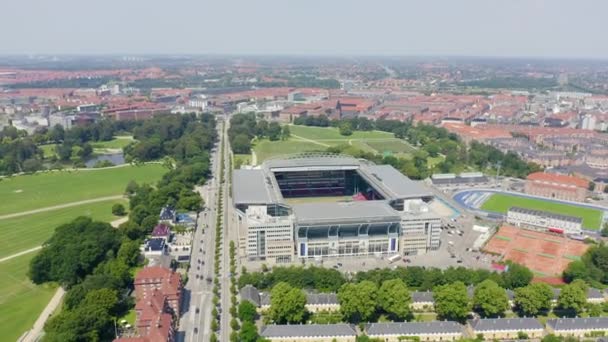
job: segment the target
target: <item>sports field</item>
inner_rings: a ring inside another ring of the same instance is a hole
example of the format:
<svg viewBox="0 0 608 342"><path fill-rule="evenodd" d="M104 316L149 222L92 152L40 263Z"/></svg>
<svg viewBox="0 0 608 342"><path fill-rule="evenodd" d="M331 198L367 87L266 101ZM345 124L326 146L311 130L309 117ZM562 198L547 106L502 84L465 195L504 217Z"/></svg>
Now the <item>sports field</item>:
<svg viewBox="0 0 608 342"><path fill-rule="evenodd" d="M99 220L109 222L119 218L112 215L111 210L112 205L116 203L122 203L128 209L128 202L125 200L111 200L101 202L86 204L29 215L7 219L0 219L0 258L8 256L40 245L46 241L50 237L57 226L70 221L79 216L87 216Z"/></svg>
<svg viewBox="0 0 608 342"><path fill-rule="evenodd" d="M368 145L372 148L380 153L389 153L393 154L410 153L415 151L415 149L405 142L399 139L393 139L389 140L380 140L382 141L374 140L367 141L364 143Z"/></svg>
<svg viewBox="0 0 608 342"><path fill-rule="evenodd" d="M559 275L566 269L570 262L577 260L585 253L589 246L582 242L570 239L556 234L533 231L518 228L510 226L502 226L484 247L484 251L503 256L503 260L509 260L524 265L532 270L538 276L543 277Z"/></svg>
<svg viewBox="0 0 608 342"><path fill-rule="evenodd" d="M15 341L26 331L31 328L34 323L55 292L56 288L55 285L49 284L42 286L37 286L31 283L27 278L26 274L29 267L30 260L34 257L35 253L31 253L0 263L0 340L5 341Z"/></svg>
<svg viewBox="0 0 608 342"><path fill-rule="evenodd" d="M344 136L340 134L338 129L333 127L313 127L297 125L291 125L289 126L291 134L304 138L318 141L329 140L344 140L355 139L360 140L369 139L394 138L394 134L380 131L354 131L352 135L348 136Z"/></svg>
<svg viewBox="0 0 608 342"><path fill-rule="evenodd" d="M487 211L501 213L506 213L510 207L517 206L529 209L548 211L553 213L573 216L582 218L584 228L589 229L596 230L600 228L602 220L602 213L600 210L584 207L553 202L549 200L544 200L504 194L493 194L481 205L481 209Z"/></svg>
<svg viewBox="0 0 608 342"><path fill-rule="evenodd" d="M88 199L122 194L129 181L134 180L140 183L155 184L168 169L159 164L147 164L140 166L129 166L113 168L72 171L60 171L46 172L0 179L0 197L2 201L0 208L0 215L26 211L66 203L75 202Z"/></svg>

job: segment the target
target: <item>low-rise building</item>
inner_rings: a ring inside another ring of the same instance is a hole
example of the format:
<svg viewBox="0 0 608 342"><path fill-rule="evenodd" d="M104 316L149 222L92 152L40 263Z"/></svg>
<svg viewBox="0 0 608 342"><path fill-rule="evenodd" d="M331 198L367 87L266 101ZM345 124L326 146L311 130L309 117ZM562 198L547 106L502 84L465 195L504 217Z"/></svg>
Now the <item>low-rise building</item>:
<svg viewBox="0 0 608 342"><path fill-rule="evenodd" d="M367 334L370 338L376 338L386 342L394 342L403 341L403 337L417 337L421 341L454 341L463 338L463 326L456 322L448 321L435 321L431 322L404 322L382 323L376 323L368 324L365 329Z"/></svg>
<svg viewBox="0 0 608 342"><path fill-rule="evenodd" d="M312 324L308 325L269 325L265 326L260 329L260 336L272 342L333 342L355 342L357 334L355 329L352 325L346 324Z"/></svg>
<svg viewBox="0 0 608 342"><path fill-rule="evenodd" d="M572 234L579 235L582 231L582 218L567 215L557 214L545 211L529 209L518 207L510 207L507 213L507 221L508 223L518 227L553 232L563 234Z"/></svg>
<svg viewBox="0 0 608 342"><path fill-rule="evenodd" d="M412 301L410 305L413 310L433 310L434 305L435 303L434 299L433 292L429 291L415 291L411 293L411 297Z"/></svg>
<svg viewBox="0 0 608 342"><path fill-rule="evenodd" d="M522 333L526 334L531 339L540 338L543 334L544 328L540 322L534 318L497 318L495 319L479 319L469 320L467 323L467 331L470 337L475 337L481 334L487 340L491 340L495 339L499 340L506 339L517 339L519 334Z"/></svg>
<svg viewBox="0 0 608 342"><path fill-rule="evenodd" d="M569 336L580 338L587 337L592 337L608 333L608 317L591 317L587 318L571 318L549 319L546 323L546 328L547 332L555 335L564 337Z"/></svg>
<svg viewBox="0 0 608 342"><path fill-rule="evenodd" d="M337 297L336 293L306 293L307 301L305 307L309 312L332 311L338 311L340 308L340 304Z"/></svg>

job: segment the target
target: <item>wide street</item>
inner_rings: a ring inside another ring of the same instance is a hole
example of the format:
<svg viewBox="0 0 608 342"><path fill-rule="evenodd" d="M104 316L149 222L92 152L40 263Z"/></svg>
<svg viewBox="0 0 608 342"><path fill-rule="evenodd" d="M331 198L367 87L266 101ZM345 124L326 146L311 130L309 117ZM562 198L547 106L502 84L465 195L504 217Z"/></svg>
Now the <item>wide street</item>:
<svg viewBox="0 0 608 342"><path fill-rule="evenodd" d="M215 228L220 167L219 142L211 157L213 176L204 186L197 188L205 203L205 210L199 213L198 224L193 241L191 259L191 264L188 274L188 282L184 288L183 310L178 331L178 340L186 342L197 341L209 341L211 332L211 317L213 293L213 268L215 248Z"/></svg>

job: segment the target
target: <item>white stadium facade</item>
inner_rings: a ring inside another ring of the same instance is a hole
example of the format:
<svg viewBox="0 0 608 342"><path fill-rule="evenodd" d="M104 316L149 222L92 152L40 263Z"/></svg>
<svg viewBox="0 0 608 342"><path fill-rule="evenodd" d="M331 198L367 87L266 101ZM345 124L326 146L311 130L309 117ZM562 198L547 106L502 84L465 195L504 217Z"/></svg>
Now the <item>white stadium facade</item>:
<svg viewBox="0 0 608 342"><path fill-rule="evenodd" d="M256 168L234 170L233 177L232 197L242 256L252 260L264 260L269 263L289 263L304 258L320 258L359 255L407 255L422 254L440 247L441 218L427 206L433 199L433 194L419 182L411 180L389 165L376 165L368 161L342 155L321 153L305 153L268 160Z"/></svg>

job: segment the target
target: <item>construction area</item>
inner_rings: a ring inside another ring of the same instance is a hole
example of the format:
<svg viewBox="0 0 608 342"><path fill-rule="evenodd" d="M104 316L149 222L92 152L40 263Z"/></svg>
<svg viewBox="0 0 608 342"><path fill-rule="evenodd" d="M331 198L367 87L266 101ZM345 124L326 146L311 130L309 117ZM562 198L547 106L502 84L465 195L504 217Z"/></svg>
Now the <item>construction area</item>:
<svg viewBox="0 0 608 342"><path fill-rule="evenodd" d="M526 266L534 272L537 277L549 277L561 275L571 262L579 259L586 251L589 247L585 243L567 238L561 235L553 233L546 233L518 228L511 226L503 226L494 234L486 245L483 250L488 253L499 255L503 261L509 260Z"/></svg>

